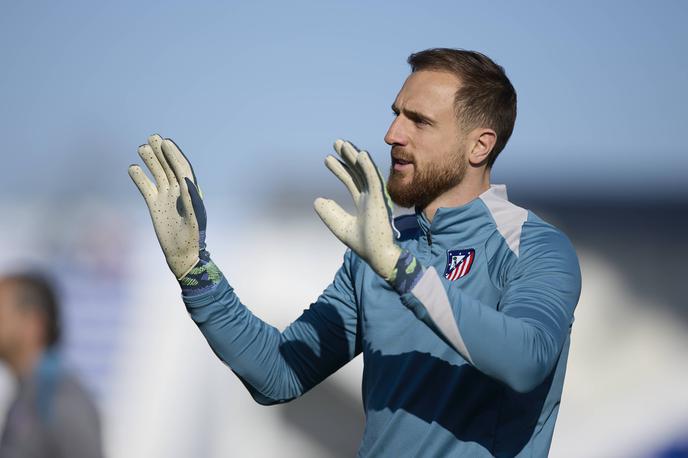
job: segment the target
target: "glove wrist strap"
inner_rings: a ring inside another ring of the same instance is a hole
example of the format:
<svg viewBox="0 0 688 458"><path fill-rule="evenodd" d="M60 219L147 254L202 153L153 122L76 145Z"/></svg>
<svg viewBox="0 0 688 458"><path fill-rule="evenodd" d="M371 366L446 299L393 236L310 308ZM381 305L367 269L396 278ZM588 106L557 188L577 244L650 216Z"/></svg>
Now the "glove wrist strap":
<svg viewBox="0 0 688 458"><path fill-rule="evenodd" d="M182 278L178 280L184 296L191 296L203 294L216 286L223 279L223 274L210 258L210 254L206 250L202 250L199 254L199 260Z"/></svg>
<svg viewBox="0 0 688 458"><path fill-rule="evenodd" d="M392 273L387 281L400 295L410 292L418 282L422 276L425 270L421 263L407 250L402 249L401 254Z"/></svg>

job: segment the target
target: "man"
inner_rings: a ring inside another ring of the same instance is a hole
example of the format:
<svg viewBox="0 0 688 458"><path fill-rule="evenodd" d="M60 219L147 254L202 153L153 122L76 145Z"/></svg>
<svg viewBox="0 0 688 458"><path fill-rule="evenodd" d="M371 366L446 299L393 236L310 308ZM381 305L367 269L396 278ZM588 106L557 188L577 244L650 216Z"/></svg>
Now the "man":
<svg viewBox="0 0 688 458"><path fill-rule="evenodd" d="M355 202L356 214L351 216L330 200L316 199L315 209L324 222L349 248L331 286L300 317L281 333L254 316L240 301L205 249L206 215L192 168L174 142L153 135L138 151L158 183L155 187L136 165L129 172L149 206L156 231L169 266L179 280L188 311L216 353L239 376L256 401L267 405L297 398L360 353L364 354L363 394L366 425L359 456L547 456L562 390L574 309L580 293L580 272L575 252L564 235L528 211L508 202L504 186L490 186L490 169L512 132L516 113L516 94L502 68L480 53L449 49L431 49L409 56L412 71L391 107L396 117L384 139L391 147L392 164L387 189L392 200L403 206L415 206L416 214L395 219L395 230L384 184L369 155L347 142L337 141L334 148L341 158L327 157L326 166L347 186Z"/></svg>
<svg viewBox="0 0 688 458"><path fill-rule="evenodd" d="M95 406L80 384L62 366L56 349L60 336L58 301L50 282L40 275L22 273L0 277L0 358L17 378L18 384L17 394L11 405L0 440L0 458L96 458L102 455L99 419Z"/></svg>

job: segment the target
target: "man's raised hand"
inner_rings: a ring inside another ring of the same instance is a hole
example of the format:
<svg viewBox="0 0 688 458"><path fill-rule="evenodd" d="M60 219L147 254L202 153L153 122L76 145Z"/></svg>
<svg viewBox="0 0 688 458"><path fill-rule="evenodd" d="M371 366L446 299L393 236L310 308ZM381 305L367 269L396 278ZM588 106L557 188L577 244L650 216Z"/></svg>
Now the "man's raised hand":
<svg viewBox="0 0 688 458"><path fill-rule="evenodd" d="M139 165L134 164L129 167L129 174L141 193L148 207L153 223L155 231L169 267L177 279L181 279L198 264L200 252L205 249L206 215L201 196L192 167L182 152L172 140L162 138L156 134L148 137L148 143L138 147L138 153L152 174L155 184L150 181Z"/></svg>
<svg viewBox="0 0 688 458"><path fill-rule="evenodd" d="M396 274L395 268L401 252L400 247L395 243L391 205L381 174L366 151L360 151L350 142L337 140L333 147L342 160L329 155L325 161L326 166L342 181L352 195L356 209L356 215L350 215L332 200L320 198L315 200L314 205L316 212L330 230L339 239L370 265L374 271L388 281L393 281Z"/></svg>

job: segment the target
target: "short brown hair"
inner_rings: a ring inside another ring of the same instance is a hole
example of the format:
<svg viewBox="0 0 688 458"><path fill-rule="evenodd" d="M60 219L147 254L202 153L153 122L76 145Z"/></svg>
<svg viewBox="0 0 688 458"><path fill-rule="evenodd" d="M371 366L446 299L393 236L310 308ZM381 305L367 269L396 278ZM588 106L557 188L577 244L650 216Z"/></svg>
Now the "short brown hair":
<svg viewBox="0 0 688 458"><path fill-rule="evenodd" d="M498 155L503 149L512 133L516 117L516 93L503 68L479 52L446 48L434 48L411 54L408 59L412 72L423 70L445 71L454 74L460 79L461 85L455 95L455 106L458 119L463 128L468 129L479 127L486 127L494 130L497 138L487 162L487 167L492 167Z"/></svg>
<svg viewBox="0 0 688 458"><path fill-rule="evenodd" d="M35 310L42 314L45 318L46 345L49 347L59 344L61 336L60 308L59 303L54 285L51 279L46 275L40 272L33 271L11 273L1 277L0 282L10 284L16 288L17 305L22 308Z"/></svg>

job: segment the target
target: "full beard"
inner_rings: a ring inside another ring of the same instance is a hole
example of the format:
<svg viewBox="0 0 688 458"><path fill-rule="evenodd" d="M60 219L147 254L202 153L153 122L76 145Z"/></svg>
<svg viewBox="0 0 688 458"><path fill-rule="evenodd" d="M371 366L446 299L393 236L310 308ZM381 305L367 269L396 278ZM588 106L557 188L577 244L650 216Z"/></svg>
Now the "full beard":
<svg viewBox="0 0 688 458"><path fill-rule="evenodd" d="M395 170L392 164L387 185L387 189L393 202L402 207L415 207L422 210L439 196L459 184L465 176L468 166L463 157L456 155L452 160L441 163L431 163L420 169L415 162L411 181L406 180L404 174Z"/></svg>

